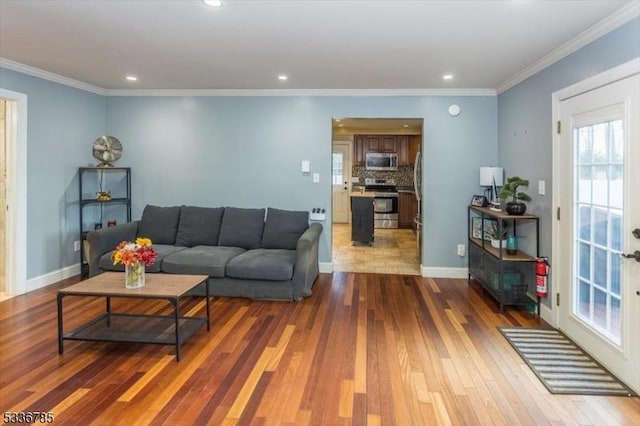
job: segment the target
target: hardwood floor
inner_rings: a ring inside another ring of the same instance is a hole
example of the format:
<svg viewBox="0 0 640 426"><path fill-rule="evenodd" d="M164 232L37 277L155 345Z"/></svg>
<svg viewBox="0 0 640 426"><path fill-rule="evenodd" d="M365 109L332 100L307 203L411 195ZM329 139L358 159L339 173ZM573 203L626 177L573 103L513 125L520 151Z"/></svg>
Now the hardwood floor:
<svg viewBox="0 0 640 426"><path fill-rule="evenodd" d="M495 327L502 325L545 326L532 314L507 308L501 315L496 304L465 280L423 278L409 275L338 273L320 275L311 297L301 302L274 302L212 297L212 322L210 333L204 327L183 345L181 362L176 362L172 346L66 341L64 356L57 354L56 291L75 282L71 280L0 302L0 404L2 411L52 411L57 424L132 425L251 424L368 425L629 425L640 424L640 398L550 395ZM102 312L105 303L98 299L66 297L65 302L65 331ZM112 309L168 313L165 302L113 300ZM185 312L203 314L205 301L196 297L188 300Z"/></svg>

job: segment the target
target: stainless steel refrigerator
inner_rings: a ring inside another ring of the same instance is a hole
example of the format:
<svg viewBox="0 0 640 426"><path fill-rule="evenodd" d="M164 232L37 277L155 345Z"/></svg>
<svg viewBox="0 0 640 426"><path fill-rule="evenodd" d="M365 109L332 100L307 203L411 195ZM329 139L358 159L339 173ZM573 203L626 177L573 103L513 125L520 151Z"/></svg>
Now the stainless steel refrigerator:
<svg viewBox="0 0 640 426"><path fill-rule="evenodd" d="M414 167L414 191L417 201L417 214L413 221L416 223L416 233L417 247L419 256L421 256L422 250L421 232L422 224L422 158L421 151L418 151L415 158Z"/></svg>

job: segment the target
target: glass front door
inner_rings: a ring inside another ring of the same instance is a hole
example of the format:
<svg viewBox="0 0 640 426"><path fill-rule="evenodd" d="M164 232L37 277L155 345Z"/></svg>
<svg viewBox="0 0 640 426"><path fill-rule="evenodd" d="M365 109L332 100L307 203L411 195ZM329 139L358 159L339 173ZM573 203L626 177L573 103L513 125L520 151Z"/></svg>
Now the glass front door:
<svg viewBox="0 0 640 426"><path fill-rule="evenodd" d="M624 163L622 119L606 120L574 128L573 132L574 182L574 195L573 210L575 214L574 222L573 255L573 314L618 346L621 342L621 259L619 254L622 250L623 230L623 205ZM614 113L622 111L610 111Z"/></svg>

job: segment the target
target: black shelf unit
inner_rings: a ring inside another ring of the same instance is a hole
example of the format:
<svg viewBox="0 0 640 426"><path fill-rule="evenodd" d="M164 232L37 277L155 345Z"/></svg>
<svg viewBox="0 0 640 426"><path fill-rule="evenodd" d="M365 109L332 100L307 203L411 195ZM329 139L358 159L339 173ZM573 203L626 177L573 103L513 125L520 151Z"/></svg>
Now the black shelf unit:
<svg viewBox="0 0 640 426"><path fill-rule="evenodd" d="M540 315L540 302L539 297L535 296L535 268L540 246L539 217L534 215L528 214L520 216L510 215L501 211L495 211L485 207L468 206L468 240L469 244L468 273L468 280L474 278L486 292L490 294L498 303L502 312L505 305L536 305L538 315ZM498 248L492 246L490 242L484 238L488 219L497 221L499 235L504 222L510 224L511 228L517 236L517 225L526 222L534 222L535 232L535 255L521 250L510 256L500 244ZM474 219L479 222L474 234Z"/></svg>
<svg viewBox="0 0 640 426"><path fill-rule="evenodd" d="M99 227L107 226L107 222L112 218L127 222L131 222L131 169L127 167L80 167L78 171L79 201L79 219L81 248L80 253L82 278L87 278L89 273L86 249L86 238L88 233ZM107 200L101 200L97 198L97 192L108 192L113 195ZM108 217L104 218L106 209ZM88 213L91 208L93 214ZM89 224L88 219L93 219Z"/></svg>

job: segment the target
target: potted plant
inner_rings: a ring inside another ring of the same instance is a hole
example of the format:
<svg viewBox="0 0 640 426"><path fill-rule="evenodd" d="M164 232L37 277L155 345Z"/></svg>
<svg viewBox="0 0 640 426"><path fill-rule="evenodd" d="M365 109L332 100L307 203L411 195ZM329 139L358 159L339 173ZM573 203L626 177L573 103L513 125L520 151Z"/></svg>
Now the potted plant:
<svg viewBox="0 0 640 426"><path fill-rule="evenodd" d="M509 228L507 222L502 222L501 227L497 220L491 222L491 228L488 232L491 237L491 243L492 247L497 248L506 248L507 244L507 240L509 232Z"/></svg>
<svg viewBox="0 0 640 426"><path fill-rule="evenodd" d="M526 210L526 206L525 202L531 201L531 197L526 193L518 190L519 186L528 187L529 181L516 176L509 177L499 193L499 197L504 200L511 198L511 201L508 201L506 205L506 210L509 215L523 215Z"/></svg>

